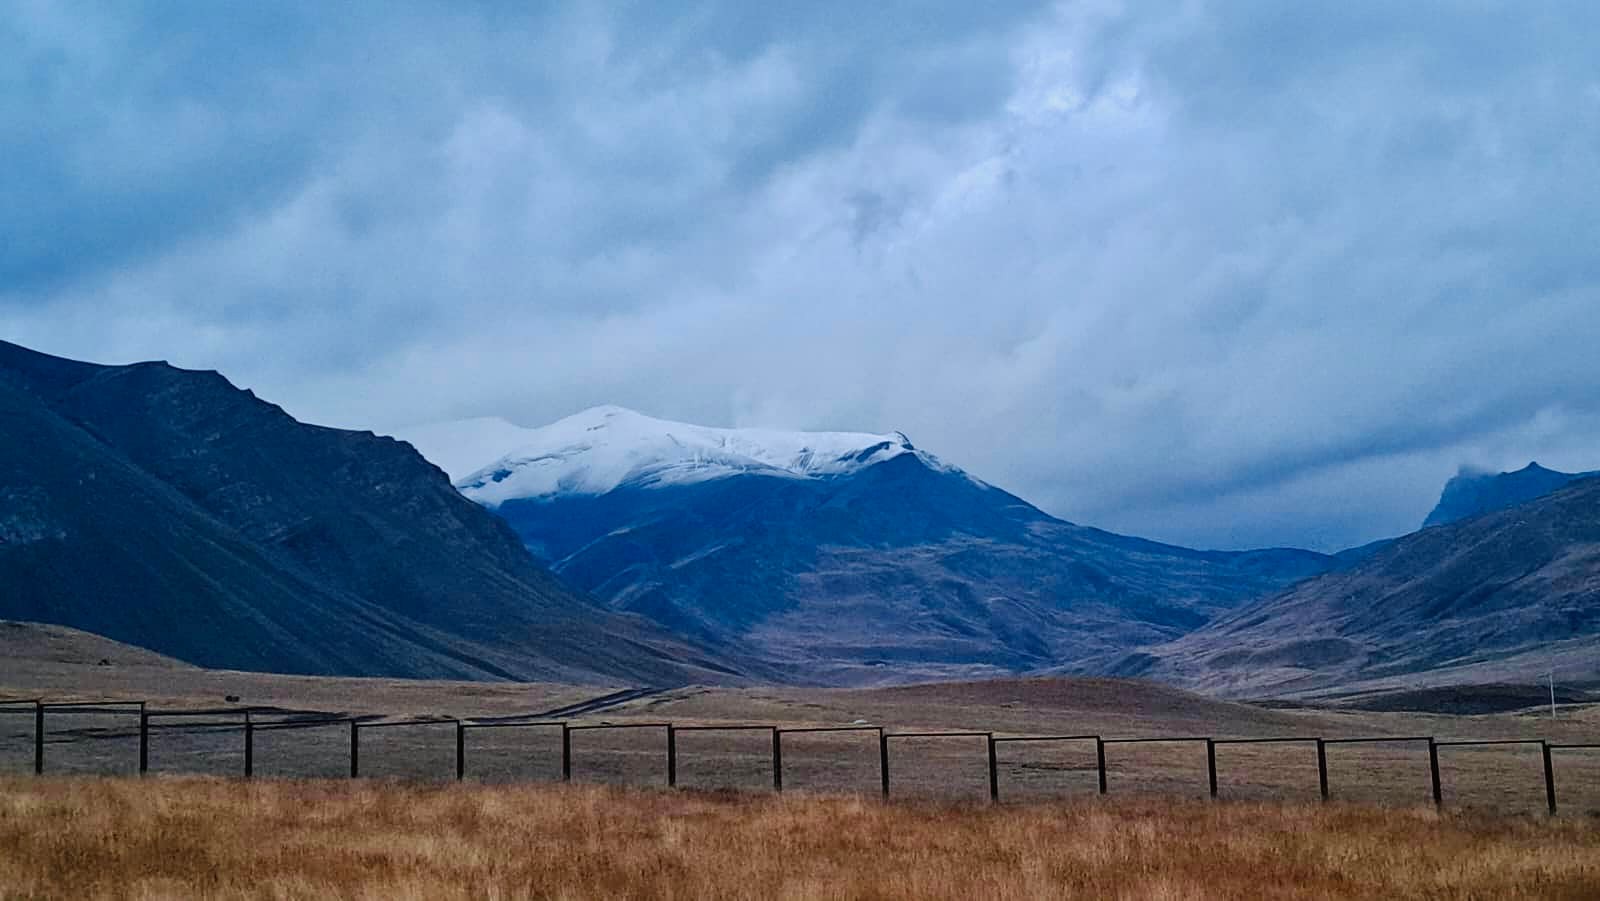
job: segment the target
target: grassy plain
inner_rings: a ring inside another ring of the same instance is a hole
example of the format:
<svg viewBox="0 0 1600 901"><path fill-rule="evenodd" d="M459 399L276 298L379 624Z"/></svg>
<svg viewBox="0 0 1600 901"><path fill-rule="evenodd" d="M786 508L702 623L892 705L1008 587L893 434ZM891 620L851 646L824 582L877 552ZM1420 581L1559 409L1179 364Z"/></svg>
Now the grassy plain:
<svg viewBox="0 0 1600 901"><path fill-rule="evenodd" d="M791 688L678 688L574 718L572 723L770 724L783 727L867 725L894 731L974 730L1009 735L1280 737L1424 736L1593 742L1600 739L1600 711L1593 706L1568 706L1554 723L1537 710L1470 716L1312 707L1283 709L1220 701L1150 683L1101 679L1027 679L847 690ZM418 717L495 718L543 712L606 694L611 687L322 678L212 671L193 668L79 633L41 636L13 630L0 663L0 698L148 698L153 709L256 707L258 722L301 715L349 716L373 723ZM1542 763L1536 744L1439 749L1445 806L1535 814L1545 808ZM1334 800L1411 806L1432 800L1426 743L1328 746L1329 787ZM986 749L983 738L894 739L891 749L891 790L896 798L983 800L988 792ZM1314 742L1217 746L1219 796L1226 800L1315 801L1318 797ZM1002 800L1020 802L1096 797L1097 768L1093 741L1001 744L998 772ZM879 762L874 732L784 736L785 789L870 794L878 790ZM762 732L680 732L677 740L680 787L768 792L772 789L770 735ZM132 774L137 760L136 716L50 712L46 738L47 773ZM1110 796L1205 797L1207 788L1204 744L1108 744L1107 778ZM157 774L238 775L242 770L242 714L193 720L159 720L150 742L150 769ZM655 787L667 782L663 728L573 732L573 776L576 781ZM560 729L532 728L470 730L465 755L468 781L507 783L560 778ZM366 776L441 781L454 777L454 729L449 724L361 730L361 771ZM255 774L287 778L337 777L348 773L348 726L342 725L256 733ZM1554 756L1562 814L1600 814L1600 750L1568 750ZM33 720L28 709L0 715L0 773L31 771Z"/></svg>
<svg viewBox="0 0 1600 901"><path fill-rule="evenodd" d="M599 786L433 786L379 781L45 778L0 778L0 893L13 897L132 898L832 898L1047 898L1592 898L1600 896L1600 822L1364 806L1121 799L1072 804L984 805L941 803L884 804L856 797L685 792Z"/></svg>
<svg viewBox="0 0 1600 901"><path fill-rule="evenodd" d="M103 778L137 771L137 716L52 710L47 717L45 778L32 777L32 709L0 717L1 897L432 898L730 897L871 898L1600 897L1600 751L1557 751L1556 770L1562 817L1546 817L1538 746L1439 749L1445 811L1432 809L1426 743L1328 746L1332 804L1319 803L1314 743L1217 746L1220 803L1208 802L1204 743L1107 745L1108 796L1099 796L1093 740L1002 744L997 765L1002 805L989 806L985 738L892 739L892 805L880 803L877 731L976 730L1001 737L1027 735L1274 737L1427 736L1588 742L1600 737L1600 709L1570 705L1554 723L1536 710L1473 716L1228 703L1140 681L1088 679L1002 680L855 690L690 687L662 691L568 719L572 724L767 724L784 728L864 726L870 731L783 736L784 794L772 792L770 731L678 732L676 793L661 790L666 781L665 730L657 727L572 732L573 785L560 785L560 729L548 725L468 731L465 783L454 785L454 724L361 729L363 780L348 780L349 725L256 733L255 780L219 779L242 771L242 707L260 722L331 715L376 724L435 715L487 720L544 712L604 696L615 687L311 678L202 670L79 635L0 636L0 698L147 699L153 709L235 708L152 730L149 779Z"/></svg>

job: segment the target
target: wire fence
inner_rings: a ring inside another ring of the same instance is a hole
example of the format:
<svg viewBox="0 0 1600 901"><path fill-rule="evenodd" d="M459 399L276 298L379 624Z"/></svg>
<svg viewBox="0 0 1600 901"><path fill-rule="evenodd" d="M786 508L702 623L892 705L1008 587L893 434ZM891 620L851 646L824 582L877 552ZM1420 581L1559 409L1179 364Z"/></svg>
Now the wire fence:
<svg viewBox="0 0 1600 901"><path fill-rule="evenodd" d="M137 738L137 771L141 776L152 770L151 738L172 731L211 737L239 734L237 774L249 779L258 776L258 741L263 733L318 734L324 757L347 757L349 779L363 777L363 733L411 730L436 735L447 726L454 744L434 748L442 761L453 753L453 779L466 780L470 754L469 733L509 730L559 730L560 780L573 782L574 762L573 736L578 733L659 735L655 751L635 749L634 754L659 754L668 787L678 786L680 735L714 733L766 734L770 742L771 789L781 793L785 786L784 740L796 741L801 736L861 735L876 741L878 789L885 800L891 796L891 747L898 742L942 742L979 744L987 771L988 801L1002 801L1001 749L1013 745L1067 744L1093 747L1098 794L1109 795L1108 748L1157 745L1193 746L1197 757L1203 753L1208 796L1219 798L1218 746L1305 745L1315 750L1318 796L1330 800L1329 746L1417 746L1425 749L1433 805L1444 807L1440 750L1516 747L1539 751L1546 810L1554 816L1558 809L1556 761L1562 752L1600 750L1600 743L1558 743L1543 739L1443 739L1418 735L1350 737L1296 736L1247 737L1183 736L1106 737L1094 734L1052 735L998 735L989 731L894 731L871 725L785 727L772 724L677 724L670 722L574 723L563 720L499 718L478 720L444 717L392 720L321 714L297 714L264 708L156 710L143 701L56 701L29 699L0 701L0 717L32 717L33 773L47 773L47 718L111 717L130 724L102 734ZM69 731L48 744L60 746L91 740L83 731ZM342 732L342 741L327 738ZM136 733L127 731L136 720Z"/></svg>

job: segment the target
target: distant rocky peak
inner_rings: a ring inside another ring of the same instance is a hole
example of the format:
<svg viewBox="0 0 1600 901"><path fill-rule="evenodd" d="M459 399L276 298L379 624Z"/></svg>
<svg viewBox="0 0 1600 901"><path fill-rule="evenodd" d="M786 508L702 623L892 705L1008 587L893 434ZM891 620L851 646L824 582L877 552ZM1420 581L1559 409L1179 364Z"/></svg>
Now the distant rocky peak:
<svg viewBox="0 0 1600 901"><path fill-rule="evenodd" d="M1464 465L1447 483L1436 506L1423 523L1423 527L1441 525L1526 503L1556 491L1575 479L1600 475L1600 471L1579 473L1566 473L1549 469L1531 461L1527 466L1515 471L1494 473Z"/></svg>

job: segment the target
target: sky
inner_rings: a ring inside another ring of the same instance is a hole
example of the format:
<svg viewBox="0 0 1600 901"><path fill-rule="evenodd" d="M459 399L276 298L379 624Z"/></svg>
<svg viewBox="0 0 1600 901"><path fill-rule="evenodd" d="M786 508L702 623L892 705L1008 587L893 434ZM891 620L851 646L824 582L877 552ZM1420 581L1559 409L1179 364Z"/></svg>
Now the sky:
<svg viewBox="0 0 1600 901"><path fill-rule="evenodd" d="M1600 469L1600 4L1483 2L835 3L53 3L18 0L0 22L0 337L63 356L115 363L152 359L221 372L306 421L387 432L421 423L491 415L532 427L603 402L704 425L905 432L919 446L1072 521L1199 547L1342 547L1413 530L1459 467Z"/></svg>

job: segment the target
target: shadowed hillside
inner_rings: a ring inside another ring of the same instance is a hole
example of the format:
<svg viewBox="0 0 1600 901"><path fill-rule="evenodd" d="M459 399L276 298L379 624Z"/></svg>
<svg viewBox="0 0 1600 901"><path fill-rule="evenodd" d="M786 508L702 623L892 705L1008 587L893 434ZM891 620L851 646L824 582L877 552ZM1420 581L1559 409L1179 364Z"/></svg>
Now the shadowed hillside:
<svg viewBox="0 0 1600 901"><path fill-rule="evenodd" d="M627 678L640 681L718 678L727 668L705 669L688 662L695 652L636 622L602 611L537 565L503 523L458 495L441 472L403 443L369 434L304 425L212 372L189 372L160 363L102 366L60 359L0 343L0 616L73 626L206 666L299 673L484 678Z"/></svg>
<svg viewBox="0 0 1600 901"><path fill-rule="evenodd" d="M1448 682L1540 681L1553 664L1566 684L1600 679L1600 478L1587 478L1521 506L1422 531L1398 540L1354 567L1304 582L1277 596L1254 603L1178 641L1154 649L1142 668L1150 677L1178 679L1207 690L1254 694L1302 692L1427 673L1433 685Z"/></svg>

